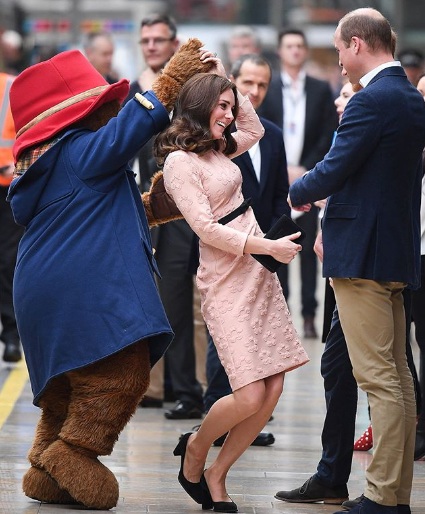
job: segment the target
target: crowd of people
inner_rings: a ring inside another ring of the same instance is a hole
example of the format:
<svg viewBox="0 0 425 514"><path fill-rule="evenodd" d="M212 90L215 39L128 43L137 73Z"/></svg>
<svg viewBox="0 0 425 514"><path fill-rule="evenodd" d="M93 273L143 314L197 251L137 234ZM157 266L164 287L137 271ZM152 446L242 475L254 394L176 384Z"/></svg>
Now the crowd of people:
<svg viewBox="0 0 425 514"><path fill-rule="evenodd" d="M178 479L187 494L204 508L220 512L238 512L225 484L231 467L250 445L267 446L274 443L273 433L262 432L282 394L284 374L309 362L301 340L319 338L316 318L318 261L327 280L321 366L326 402L321 458L316 471L299 489L276 492L278 501L339 504L354 514L409 514L414 461L425 457L425 336L423 316L425 233L425 83L424 54L413 48L398 52L396 35L386 17L370 7L351 11L339 21L333 40L341 73L341 92L336 99L329 82L308 74L309 47L304 31L286 27L278 33L275 64L263 56L261 41L251 27L239 27L230 35L224 59L198 46L197 40L181 41L173 18L155 13L141 20L139 42L145 67L133 83L117 76L112 68L113 36L104 32L87 35L81 51L64 52L28 68L17 76L0 73L2 99L0 163L0 310L5 363L19 362L23 345L36 404L42 411L24 479L24 492L30 497L53 503L76 503L95 508L111 508L117 503L118 483L97 457L108 454L136 408L160 408L171 398L176 405L164 412L165 419L198 419L201 423L180 437L173 455L181 457ZM374 449L366 474L366 487L361 497L349 499L348 484L353 451ZM288 268L300 264L302 334L298 335L290 314ZM371 423L359 441L353 441L358 387L367 394ZM301 229L274 240L263 236L286 216L293 219ZM84 257L84 280L64 270L78 259L85 240L90 250ZM412 356L410 326L413 321L421 361L418 374ZM261 262L261 255L278 261L277 273L270 272ZM98 426L96 437L87 435L86 402L90 400L90 430ZM204 468L211 445L222 447L215 460ZM108 495L91 492L97 481L107 483ZM72 471L90 468L86 485ZM47 73L53 83L48 91L39 89ZM117 375L117 368L125 365L128 381ZM84 331L85 351L76 343ZM24 101L22 92L30 87L32 92ZM63 302L51 303L62 291ZM75 327L74 312L82 322Z"/></svg>

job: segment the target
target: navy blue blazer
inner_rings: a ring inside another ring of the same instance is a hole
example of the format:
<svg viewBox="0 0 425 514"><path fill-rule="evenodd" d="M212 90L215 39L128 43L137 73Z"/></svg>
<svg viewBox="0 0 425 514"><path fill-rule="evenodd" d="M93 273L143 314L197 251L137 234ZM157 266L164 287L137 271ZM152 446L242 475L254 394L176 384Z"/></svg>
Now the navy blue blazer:
<svg viewBox="0 0 425 514"><path fill-rule="evenodd" d="M338 125L338 117L335 109L333 96L331 88L327 82L307 75L305 80L306 108L305 127L304 142L299 164L307 169L311 169L314 165L322 159L329 149L332 141L333 134ZM283 107L282 81L279 71L272 79L266 96L258 111L259 116L262 116L273 122L282 129L284 116Z"/></svg>
<svg viewBox="0 0 425 514"><path fill-rule="evenodd" d="M324 252L323 273L325 277L354 278L404 282L415 288L420 285L420 228L421 164L422 151L425 145L425 104L421 96L409 82L403 69L397 65L380 71L366 87L355 95L347 105L334 143L328 154L312 170L291 185L290 194L292 205L298 206L329 197L322 224Z"/></svg>
<svg viewBox="0 0 425 514"><path fill-rule="evenodd" d="M281 129L273 123L263 118L259 118L265 129L265 134L260 141L261 163L260 184L258 182L249 152L245 152L239 156L233 159L240 169L243 177L242 190L244 197L252 199L252 206L257 220L263 232L267 231L279 218L283 214L290 216L290 209L287 199L289 188L285 148Z"/></svg>

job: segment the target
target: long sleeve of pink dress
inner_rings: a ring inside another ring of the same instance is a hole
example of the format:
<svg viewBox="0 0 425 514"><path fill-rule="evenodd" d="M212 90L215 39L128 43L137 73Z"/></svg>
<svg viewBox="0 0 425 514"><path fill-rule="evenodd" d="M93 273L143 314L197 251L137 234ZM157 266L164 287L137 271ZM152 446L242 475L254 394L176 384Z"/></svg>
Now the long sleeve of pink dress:
<svg viewBox="0 0 425 514"><path fill-rule="evenodd" d="M197 273L197 283L201 296L202 312L233 390L260 379L296 368L308 362L308 357L302 346L293 324L280 284L275 274L270 273L249 254L243 254L248 234L263 236L251 208L228 224L222 225L216 221L240 205L243 201L241 171L230 159L244 152L263 136L263 128L248 98L239 95L240 107L236 123L237 131L233 134L238 144L237 153L229 157L220 152L213 150L202 156L191 152L175 151L166 158L163 170L166 190L173 198L186 220L199 237L200 261Z"/></svg>

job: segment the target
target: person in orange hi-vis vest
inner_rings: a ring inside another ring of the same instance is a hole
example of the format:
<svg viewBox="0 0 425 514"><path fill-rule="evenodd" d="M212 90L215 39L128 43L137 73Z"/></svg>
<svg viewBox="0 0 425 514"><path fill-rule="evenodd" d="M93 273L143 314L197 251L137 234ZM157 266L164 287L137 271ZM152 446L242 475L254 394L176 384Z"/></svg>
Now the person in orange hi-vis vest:
<svg viewBox="0 0 425 514"><path fill-rule="evenodd" d="M2 329L0 338L5 345L3 356L4 362L18 362L21 358L21 349L19 336L17 328L13 303L13 278L18 244L23 232L23 228L17 225L14 220L10 206L6 201L7 192L13 177L14 163L12 152L12 147L15 140L15 128L9 105L9 91L14 77L4 73L0 73L0 317Z"/></svg>

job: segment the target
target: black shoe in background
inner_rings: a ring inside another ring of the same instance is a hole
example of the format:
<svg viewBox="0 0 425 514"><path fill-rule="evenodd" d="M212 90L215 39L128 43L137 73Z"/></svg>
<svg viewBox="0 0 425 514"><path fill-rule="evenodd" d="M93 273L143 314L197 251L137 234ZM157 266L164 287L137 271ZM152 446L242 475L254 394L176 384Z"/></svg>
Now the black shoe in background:
<svg viewBox="0 0 425 514"><path fill-rule="evenodd" d="M19 342L15 342L11 341L5 343L5 347L3 355L3 361L6 362L11 363L15 363L21 360L22 356L20 344Z"/></svg>
<svg viewBox="0 0 425 514"><path fill-rule="evenodd" d="M148 396L144 396L140 403L139 404L140 407L145 408L162 408L163 406L163 401L159 399Z"/></svg>
<svg viewBox="0 0 425 514"><path fill-rule="evenodd" d="M167 410L165 411L164 416L168 419L175 419L179 420L186 419L201 419L203 416L203 410L193 405L188 404L184 402L178 401L173 409Z"/></svg>
<svg viewBox="0 0 425 514"><path fill-rule="evenodd" d="M312 316L306 316L304 319L304 338L310 338L308 339L317 338L317 334L314 322L314 317Z"/></svg>

